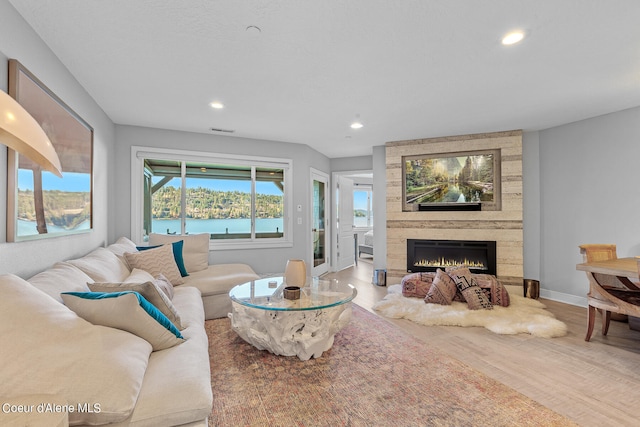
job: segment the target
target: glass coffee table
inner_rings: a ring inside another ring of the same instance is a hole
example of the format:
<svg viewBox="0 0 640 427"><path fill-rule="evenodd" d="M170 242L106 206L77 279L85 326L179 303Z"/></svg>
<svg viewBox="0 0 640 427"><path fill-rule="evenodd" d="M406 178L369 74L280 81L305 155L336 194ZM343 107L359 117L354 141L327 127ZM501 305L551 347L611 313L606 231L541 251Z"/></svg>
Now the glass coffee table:
<svg viewBox="0 0 640 427"><path fill-rule="evenodd" d="M332 347L335 334L347 325L351 318L351 302L358 293L353 285L333 279L326 280L315 277L309 277L304 287L301 286L299 299L288 299L284 298L286 284L283 277L271 277L248 282L234 287L229 293L232 303L232 311L229 315L232 328L240 337L260 350L267 350L275 354L285 356L297 356L302 360L320 357L322 353Z"/></svg>

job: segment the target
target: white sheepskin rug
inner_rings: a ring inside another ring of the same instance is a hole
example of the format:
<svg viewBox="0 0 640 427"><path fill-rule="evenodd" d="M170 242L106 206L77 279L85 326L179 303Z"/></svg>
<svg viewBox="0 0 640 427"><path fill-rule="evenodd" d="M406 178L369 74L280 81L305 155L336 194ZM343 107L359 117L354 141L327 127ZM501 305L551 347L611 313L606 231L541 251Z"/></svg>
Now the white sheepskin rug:
<svg viewBox="0 0 640 427"><path fill-rule="evenodd" d="M546 306L537 300L523 297L515 292L518 288L514 286L507 287L510 299L509 307L494 306L492 310L469 310L466 303L453 301L450 306L426 303L420 298L409 298L402 296L402 285L393 285L388 288L388 293L386 297L374 305L373 309L386 317L399 319L404 318L423 325L432 326L459 326L464 327L481 326L497 334L511 334L526 333L539 337L548 338L564 336L567 332L567 325L556 319L553 314L546 310Z"/></svg>

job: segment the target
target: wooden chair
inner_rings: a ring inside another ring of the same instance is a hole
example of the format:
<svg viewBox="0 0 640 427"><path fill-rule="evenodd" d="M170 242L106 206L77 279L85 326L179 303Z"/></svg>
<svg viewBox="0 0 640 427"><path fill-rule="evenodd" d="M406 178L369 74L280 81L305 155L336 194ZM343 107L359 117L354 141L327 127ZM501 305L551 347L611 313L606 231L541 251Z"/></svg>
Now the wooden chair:
<svg viewBox="0 0 640 427"><path fill-rule="evenodd" d="M623 316L628 315L640 317L640 288L625 278L618 278L614 276L587 272L590 285L588 296L588 326L585 341L589 341L594 328L596 308L602 311L602 335L607 335L612 313L616 313ZM584 262L592 262L613 259L617 259L616 245L610 244L586 244L579 246Z"/></svg>

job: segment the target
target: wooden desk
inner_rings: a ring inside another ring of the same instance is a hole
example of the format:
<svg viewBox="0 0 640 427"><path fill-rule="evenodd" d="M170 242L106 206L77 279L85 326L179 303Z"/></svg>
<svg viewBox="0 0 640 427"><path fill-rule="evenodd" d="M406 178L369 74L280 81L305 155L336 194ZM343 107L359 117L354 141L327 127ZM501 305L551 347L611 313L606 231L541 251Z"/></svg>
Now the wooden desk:
<svg viewBox="0 0 640 427"><path fill-rule="evenodd" d="M589 342L593 329L596 309L602 310L605 317L603 322L602 335L607 334L611 312L619 313L637 317L640 316L640 307L637 303L637 293L627 291L640 291L639 287L629 279L640 279L640 257L630 257L583 263L575 265L577 270L586 272L590 284L588 296L589 306L587 332L585 340Z"/></svg>

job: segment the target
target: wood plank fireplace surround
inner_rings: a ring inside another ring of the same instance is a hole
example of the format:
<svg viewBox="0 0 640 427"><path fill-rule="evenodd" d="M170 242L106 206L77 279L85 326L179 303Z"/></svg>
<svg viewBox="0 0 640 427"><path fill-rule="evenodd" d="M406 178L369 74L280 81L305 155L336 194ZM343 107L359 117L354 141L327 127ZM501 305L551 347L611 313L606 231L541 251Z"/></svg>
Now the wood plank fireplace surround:
<svg viewBox="0 0 640 427"><path fill-rule="evenodd" d="M408 244L410 240L461 241L482 242L495 242L495 274L504 283L521 285L523 277L523 209L522 186L522 131L513 131L391 142L386 143L387 214L387 284L399 283L409 271L427 271L408 265ZM403 211L403 163L405 157L427 155L451 155L455 153L499 150L499 172L500 182L496 186L500 192L498 205L489 210L483 206L480 210L459 210ZM475 272L488 272L479 270Z"/></svg>

